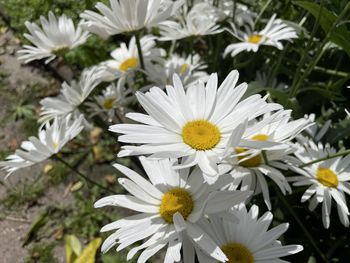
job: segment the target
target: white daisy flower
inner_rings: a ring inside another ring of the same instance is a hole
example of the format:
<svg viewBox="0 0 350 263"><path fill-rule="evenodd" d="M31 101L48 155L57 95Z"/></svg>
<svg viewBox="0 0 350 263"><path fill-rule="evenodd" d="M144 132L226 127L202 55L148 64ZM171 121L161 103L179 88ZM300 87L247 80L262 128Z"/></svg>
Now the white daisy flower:
<svg viewBox="0 0 350 263"><path fill-rule="evenodd" d="M65 81L62 85L62 89L60 93L57 97L51 97L45 98L39 102L42 106L39 121L44 123L57 117L64 117L70 114L76 115L80 115L78 108L86 99L94 89L98 85L100 84L105 71L104 67L93 67L83 71L79 82L72 81L69 86Z"/></svg>
<svg viewBox="0 0 350 263"><path fill-rule="evenodd" d="M303 118L289 122L291 111L281 111L269 116L265 117L260 121L250 125L243 134L242 140L251 140L251 147L256 149L259 148L264 151L256 150L243 147L235 147L225 159L225 163L220 166L221 173L225 173L230 170L233 181L229 183L230 189L253 190L256 195L262 192L266 206L271 210L271 205L266 177L270 178L273 182L277 184L283 194L290 193L292 191L285 177L279 169L284 170L290 169L298 164L298 161L290 155L296 150L289 142L299 134L303 130L307 127L309 121ZM245 142L246 146L250 143Z"/></svg>
<svg viewBox="0 0 350 263"><path fill-rule="evenodd" d="M189 238L199 247L208 253L218 261L225 262L226 258L222 251L196 223L203 215L218 214L243 201L249 196L250 192L236 191L216 191L215 185L210 186L205 183L200 169L196 168L189 175L189 169L175 170L171 167L178 161L169 159L153 160L141 157L140 160L147 174L149 181L137 173L122 165L117 164L113 166L128 178L120 178L119 183L132 195L115 195L102 198L95 203L96 208L104 207L109 205L127 208L140 213L113 222L103 227L100 231L116 231L104 241L101 249L104 253L118 244L117 252L136 242L147 239L144 243L131 249L127 255L127 260L131 259L135 254L144 249L140 255L137 262L141 263L145 262L162 248L168 246L164 262L177 262L181 260L180 252L182 244L182 237L177 231L177 227L186 230ZM177 224L181 220L181 227Z"/></svg>
<svg viewBox="0 0 350 263"><path fill-rule="evenodd" d="M327 120L320 128L318 124L318 123L315 122L315 114L309 114L311 115L306 115L303 117L313 124L309 126L305 130L305 131L308 136L309 137L304 137L303 135L299 135L297 138L299 142L303 144L308 142L310 139L310 137L316 142L320 141L324 136L327 132L331 125L331 120Z"/></svg>
<svg viewBox="0 0 350 263"><path fill-rule="evenodd" d="M173 158L186 157L186 162L175 166L179 169L192 166L198 164L204 173L208 175L207 180L214 180L218 172L217 164L227 148L238 144L245 128L246 122L270 111L281 109L279 104L268 103L257 94L240 101L247 88L247 84L243 83L236 87L239 75L237 71L232 71L218 89L218 83L217 74L212 74L205 86L203 82L192 85L185 90L178 75L174 75L173 80L174 86L166 86L167 93L157 87L153 87L146 93L137 92L136 96L148 115L137 113L128 113L126 117L143 124L118 124L110 127L110 131L125 134L118 137L120 142L142 144L141 146L123 146L123 150L119 152L118 157L134 155L150 155L156 158Z"/></svg>
<svg viewBox="0 0 350 263"><path fill-rule="evenodd" d="M85 43L89 36L89 33L81 29L80 23L76 29L72 20L65 15L61 16L57 19L53 13L49 11L48 20L42 16L40 18L42 29L36 23L32 23L28 21L25 24L30 33L30 34L25 33L24 35L28 40L34 44L34 46L24 45L24 49L18 50L19 59L25 63L32 62L30 61L46 58L45 63L48 63L54 59L55 59L57 54L61 54Z"/></svg>
<svg viewBox="0 0 350 263"><path fill-rule="evenodd" d="M297 34L294 28L289 26L280 19L276 19L276 15L273 15L263 30L259 31L260 32L255 31L251 32L248 27L246 32L238 31L234 33L232 32L233 35L238 38L241 42L228 45L224 52L224 56L228 56L226 55L229 54L233 57L243 51L249 51L257 52L261 45L273 46L281 50L283 49L282 40L287 40L291 41L292 39L297 38Z"/></svg>
<svg viewBox="0 0 350 263"><path fill-rule="evenodd" d="M84 11L80 16L87 21L82 23L82 25L87 30L103 37L110 35L121 34L121 33L137 31L144 28L154 26L167 19L185 2L181 0L179 1L149 0L110 0L110 7L109 7L99 1L95 6L101 14L88 10Z"/></svg>
<svg viewBox="0 0 350 263"><path fill-rule="evenodd" d="M123 78L118 80L117 84L113 83L106 88L101 95L95 96L95 102L87 102L86 105L90 108L88 109L91 113L91 117L98 115L106 116L108 121L111 122L115 117L116 111L120 111L124 115L124 110L131 101L133 97L127 96L131 94L131 90L125 88L124 82Z"/></svg>
<svg viewBox="0 0 350 263"><path fill-rule="evenodd" d="M234 16L233 14L233 1L228 0L224 0L221 8L225 11L231 12L229 13L229 17L233 17L235 25L239 27L245 26L247 24L251 27L255 26L254 25L254 20L256 19L257 15L256 13L252 11L245 5L236 2L236 7ZM221 1L218 2L221 3Z"/></svg>
<svg viewBox="0 0 350 263"><path fill-rule="evenodd" d="M346 202L345 194L350 194L350 156L333 158L306 166L301 169L296 167L295 171L302 175L291 178L294 186L309 186L300 201L304 202L310 199L309 209L312 211L316 208L319 203L322 203L322 214L323 224L325 228L329 228L330 224L330 217L332 204L332 199L334 199L336 203L339 217L343 225L347 227L349 226L349 211ZM303 163L307 163L336 153L335 149L321 143L316 144L312 140L307 143L309 144L299 145L299 149L295 154L298 159Z"/></svg>
<svg viewBox="0 0 350 263"><path fill-rule="evenodd" d="M281 110L272 114L270 113L265 114L260 121L256 121L256 120L249 124L249 125L243 136L243 139L250 140L254 144L264 141L264 145L262 149L266 150L280 148L288 148L291 146L287 143L289 142L300 134L304 130L308 128L311 124L310 120L302 118L295 120L291 120L291 110Z"/></svg>
<svg viewBox="0 0 350 263"><path fill-rule="evenodd" d="M205 16L209 18L210 20L218 22L219 21L221 21L225 19L225 14L222 13L217 7L213 6L213 5L212 1L208 0L203 1L203 0L200 1L196 0L191 10L194 14L195 15L201 16ZM189 11L185 10L186 13ZM180 15L177 16L180 17Z"/></svg>
<svg viewBox="0 0 350 263"><path fill-rule="evenodd" d="M83 117L81 114L76 120L72 121L69 116L65 118L59 119L55 118L51 125L48 121L43 128L39 129L38 137L31 136L28 141L22 142L21 147L23 149L17 149L14 154L8 156L5 161L0 162L0 167L1 167L8 172L7 177L14 172L22 168L28 167L41 162L49 158L60 151L66 143L70 141L82 131L83 127L82 123L83 121Z"/></svg>
<svg viewBox="0 0 350 263"><path fill-rule="evenodd" d="M156 85L160 87L164 87L167 85L172 85L172 78L174 74L177 74L180 78L185 87L187 87L192 84L200 80L207 82L209 75L203 70L208 66L202 62L200 56L197 54L188 56L184 58L174 53L169 59L167 59L163 65L155 64L151 66L146 68L146 72L150 80Z"/></svg>
<svg viewBox="0 0 350 263"><path fill-rule="evenodd" d="M261 72L257 71L255 80L253 83L259 87L267 88L271 88L282 91L287 92L285 91L289 88L288 85L282 82L279 83L277 79L275 78L272 79L270 83L269 84L269 80L270 82L268 74L265 73L267 72Z"/></svg>
<svg viewBox="0 0 350 263"><path fill-rule="evenodd" d="M206 219L202 219L200 225L215 241L228 258L228 262L261 263L265 263L290 262L279 258L298 253L304 249L301 245L282 245L278 238L286 232L289 226L289 223L284 223L267 230L271 224L273 219L272 213L267 212L259 218L259 208L254 204L248 212L243 204L231 210L231 220L228 216L222 217L213 215ZM204 251L197 247L195 249L199 262L216 263L217 261L209 257Z"/></svg>
<svg viewBox="0 0 350 263"><path fill-rule="evenodd" d="M184 15L179 17L176 21L165 21L159 24L160 32L161 36L159 39L163 41L183 39L184 38L194 36L200 36L217 34L223 31L220 26L216 24L216 18L207 15L201 11L202 9L197 10L197 8L202 8L201 5L197 5L193 6L191 10L187 14L186 9Z"/></svg>
<svg viewBox="0 0 350 263"><path fill-rule="evenodd" d="M210 14L218 21L222 21L226 19L234 19L234 24L239 27L243 26L247 24L251 27L255 26L254 25L254 20L257 16L257 14L249 10L247 6L237 2L230 0L222 0L218 1L218 7L212 6L212 1L208 0L204 3L202 3L202 0L198 0L195 2L201 3L203 12L206 12ZM235 10L235 14L233 15L234 10ZM205 8L205 4L208 6ZM210 4L211 8L208 8ZM234 5L235 3L235 9Z"/></svg>
<svg viewBox="0 0 350 263"><path fill-rule="evenodd" d="M106 70L112 74L115 79L125 76L136 70L140 69L139 55L138 52L135 37L131 37L128 47L125 43L122 43L120 47L111 52L112 59L101 64L106 66ZM165 56L165 51L162 49L156 47L155 37L150 35L146 35L140 39L140 41L144 62L147 69L151 62L163 62L163 56Z"/></svg>

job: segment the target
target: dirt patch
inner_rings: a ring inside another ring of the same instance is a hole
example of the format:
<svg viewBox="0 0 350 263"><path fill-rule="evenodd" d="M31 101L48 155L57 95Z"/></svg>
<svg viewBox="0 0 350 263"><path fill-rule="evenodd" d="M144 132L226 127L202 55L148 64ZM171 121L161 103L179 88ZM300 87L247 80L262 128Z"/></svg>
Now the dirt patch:
<svg viewBox="0 0 350 263"><path fill-rule="evenodd" d="M23 262L28 255L28 249L22 247L23 240L30 228L31 224L44 207L57 204L63 202L68 203L72 201L69 195L63 200L66 189L65 185L59 185L46 190L44 196L38 200L37 205L30 207L26 207L6 213L0 222L0 238L1 236L0 248L1 262L8 263ZM46 87L52 85L53 81L47 77L47 73L43 72L36 68L29 66L23 66L17 59L15 54L19 47L19 41L10 30L2 28L2 32L0 36L0 73L6 86L7 91L19 92L30 89L35 86ZM21 170L15 173L4 181L5 171L0 171L0 200L4 199L8 193L22 184L33 182L41 171L44 164L40 164L29 168ZM22 121L3 123L0 132L0 148L5 149L14 144L20 145L20 142L26 138L21 129ZM9 108L13 103L5 93L0 92L0 120L3 120ZM61 262L65 262L64 250L62 246L55 249L55 257Z"/></svg>

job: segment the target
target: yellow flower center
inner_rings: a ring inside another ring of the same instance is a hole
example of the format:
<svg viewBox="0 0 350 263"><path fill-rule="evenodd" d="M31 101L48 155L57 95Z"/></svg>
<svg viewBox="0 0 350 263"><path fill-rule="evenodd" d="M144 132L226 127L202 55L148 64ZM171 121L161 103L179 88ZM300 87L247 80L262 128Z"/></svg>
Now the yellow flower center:
<svg viewBox="0 0 350 263"><path fill-rule="evenodd" d="M184 72L185 74L188 68L188 64L184 63L186 64L182 64L180 68L180 74L182 74L183 76Z"/></svg>
<svg viewBox="0 0 350 263"><path fill-rule="evenodd" d="M257 44L260 42L263 36L254 34L250 36L249 36L247 41L250 43Z"/></svg>
<svg viewBox="0 0 350 263"><path fill-rule="evenodd" d="M194 149L202 151L209 150L215 147L219 142L221 138L221 134L217 126L205 120L196 120L188 122L183 128L182 131L182 137L184 142L188 145Z"/></svg>
<svg viewBox="0 0 350 263"><path fill-rule="evenodd" d="M240 166L247 167L245 168L257 167L262 163L262 159L260 155L260 154L253 157L239 163ZM237 154L239 154L243 153L247 151L248 150L240 147L236 147L235 150ZM247 155L239 155L241 156L237 156L238 160L241 160L247 157Z"/></svg>
<svg viewBox="0 0 350 263"><path fill-rule="evenodd" d="M178 212L182 215L185 220L191 213L193 209L194 204L191 196L188 191L185 190L181 188L174 188L164 194L161 201L159 212L163 219L170 224L174 223L173 222L173 215Z"/></svg>
<svg viewBox="0 0 350 263"><path fill-rule="evenodd" d="M251 136L251 140L260 141L264 141L268 140L269 136L265 134L258 134L256 135L252 137Z"/></svg>
<svg viewBox="0 0 350 263"><path fill-rule="evenodd" d="M60 145L56 142L54 142L53 145L53 146L55 149Z"/></svg>
<svg viewBox="0 0 350 263"><path fill-rule="evenodd" d="M138 64L138 59L133 57L128 59L127 59L121 63L120 68L119 66L119 70L125 72L136 67Z"/></svg>
<svg viewBox="0 0 350 263"><path fill-rule="evenodd" d="M339 183L337 175L330 169L329 168L321 167L319 167L316 173L316 177L319 182L325 186L328 187L336 188L337 187Z"/></svg>
<svg viewBox="0 0 350 263"><path fill-rule="evenodd" d="M111 109L113 108L113 104L115 100L115 98L108 98L110 99L106 99L103 104L103 107L106 109Z"/></svg>
<svg viewBox="0 0 350 263"><path fill-rule="evenodd" d="M237 243L228 243L221 248L223 252L224 252L228 259L228 263L254 263L254 258L252 254L249 249L247 249L244 245Z"/></svg>
<svg viewBox="0 0 350 263"><path fill-rule="evenodd" d="M241 166L249 168L252 167L257 167L262 163L262 159L260 154L259 154L240 163ZM250 138L253 140L260 141L266 141L269 137L268 135L262 134L258 134ZM236 147L238 148L235 148L236 153L239 154L243 153L247 151L248 150L240 147ZM247 157L247 155L242 155L237 157L240 161L241 160Z"/></svg>

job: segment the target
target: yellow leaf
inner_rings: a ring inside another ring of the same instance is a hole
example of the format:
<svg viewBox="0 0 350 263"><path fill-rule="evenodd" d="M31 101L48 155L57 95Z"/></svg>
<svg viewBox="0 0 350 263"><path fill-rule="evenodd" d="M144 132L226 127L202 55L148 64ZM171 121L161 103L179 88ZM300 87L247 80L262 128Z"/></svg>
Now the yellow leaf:
<svg viewBox="0 0 350 263"><path fill-rule="evenodd" d="M8 28L9 27L1 26L0 27L0 33L2 34L7 32Z"/></svg>
<svg viewBox="0 0 350 263"><path fill-rule="evenodd" d="M95 159L97 162L102 160L103 159L102 148L100 145L96 145L92 148L94 155Z"/></svg>
<svg viewBox="0 0 350 263"><path fill-rule="evenodd" d="M48 164L44 166L43 171L46 175L48 173L53 169L53 165L52 164Z"/></svg>
<svg viewBox="0 0 350 263"><path fill-rule="evenodd" d="M96 252L99 248L102 242L102 239L100 238L94 238L96 239L92 240L82 252L78 258L73 262L76 263L95 263L95 260Z"/></svg>
<svg viewBox="0 0 350 263"><path fill-rule="evenodd" d="M92 144L96 144L99 138L103 131L104 130L98 127L95 127L91 130L90 135L90 140Z"/></svg>
<svg viewBox="0 0 350 263"><path fill-rule="evenodd" d="M73 192L77 191L81 189L83 185L83 182L81 181L79 181L75 183L70 187L70 191Z"/></svg>
<svg viewBox="0 0 350 263"><path fill-rule="evenodd" d="M82 247L81 249L81 244L79 240L76 236L72 235L65 235L64 239L65 241L66 259L66 263L73 263L76 259L81 253Z"/></svg>

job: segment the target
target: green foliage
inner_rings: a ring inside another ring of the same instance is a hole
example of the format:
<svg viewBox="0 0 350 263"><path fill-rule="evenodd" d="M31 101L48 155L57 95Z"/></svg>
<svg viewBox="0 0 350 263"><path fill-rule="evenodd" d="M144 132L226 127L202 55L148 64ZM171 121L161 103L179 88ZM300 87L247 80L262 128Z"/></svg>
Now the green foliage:
<svg viewBox="0 0 350 263"><path fill-rule="evenodd" d="M345 24L337 26L333 26L336 22L339 16L337 16L326 8L322 7L318 4L304 1L297 1L294 3L305 9L309 12L316 18L320 15L320 20L319 22L321 26L325 33L330 35L330 40L344 49L350 57L350 32L347 28Z"/></svg>
<svg viewBox="0 0 350 263"><path fill-rule="evenodd" d="M50 214L51 215L56 212L56 208L52 207L48 207L44 209L44 211L39 214L34 220L29 229L29 230L26 235L23 242L23 246L25 246L36 238L41 229L47 224L50 218Z"/></svg>
<svg viewBox="0 0 350 263"><path fill-rule="evenodd" d="M56 244L54 243L49 244L43 243L39 243L37 244L36 244L31 248L29 252L29 256L25 259L24 263L57 263L58 259L54 257L53 253Z"/></svg>
<svg viewBox="0 0 350 263"><path fill-rule="evenodd" d="M3 160L10 154L10 151L7 149L0 149L0 159ZM0 139L2 139L1 137Z"/></svg>
<svg viewBox="0 0 350 263"><path fill-rule="evenodd" d="M22 102L18 103L20 104L14 106L13 110L13 114L12 117L14 121L22 118L34 119L35 115L34 111L35 109L35 107L33 105L29 104L25 104Z"/></svg>
<svg viewBox="0 0 350 263"><path fill-rule="evenodd" d="M49 184L56 185L58 185L66 180L68 175L67 167L61 163L57 163L53 164L48 164L48 166L46 166L49 170L47 173L48 180ZM52 169L49 169L50 168Z"/></svg>
<svg viewBox="0 0 350 263"><path fill-rule="evenodd" d="M38 20L41 15L47 16L48 12L52 11L56 14L60 15L64 13L68 16L73 18L77 23L79 20L79 14L86 9L90 9L99 1L95 0L78 1L74 0L29 0L25 1L21 0L0 0L0 3L4 6L7 13L11 19L11 26L17 30L21 34L26 32L26 28L24 24L27 21L34 21Z"/></svg>
<svg viewBox="0 0 350 263"><path fill-rule="evenodd" d="M116 48L115 43L111 42L113 40L104 40L95 36L91 36L86 43L82 46L76 49L72 50L65 55L65 59L68 64L76 66L81 69L95 65L104 60L109 59L109 54L112 50Z"/></svg>
<svg viewBox="0 0 350 263"><path fill-rule="evenodd" d="M87 237L93 237L98 235L100 226L109 221L115 219L114 213L109 213L105 211L94 209L92 200L98 200L99 190L95 186L87 197L87 193L80 191L74 192L75 201L74 205L62 211L60 218L64 218L63 223L68 233L78 233L82 236Z"/></svg>
<svg viewBox="0 0 350 263"><path fill-rule="evenodd" d="M128 253L124 252L121 252L111 251L107 253L102 255L101 259L102 263L123 263L125 262L126 254ZM136 256L132 259L127 262L130 263L136 263L137 261L137 255L134 255ZM150 262L154 262L151 258L149 261Z"/></svg>
<svg viewBox="0 0 350 263"><path fill-rule="evenodd" d="M37 201L39 197L41 197L44 193L46 189L45 185L43 184L42 180L38 180L38 182L24 183L18 184L18 186L14 189L9 192L5 198L1 200L1 203L4 208L9 210L13 210L18 208L27 204L33 203Z"/></svg>

